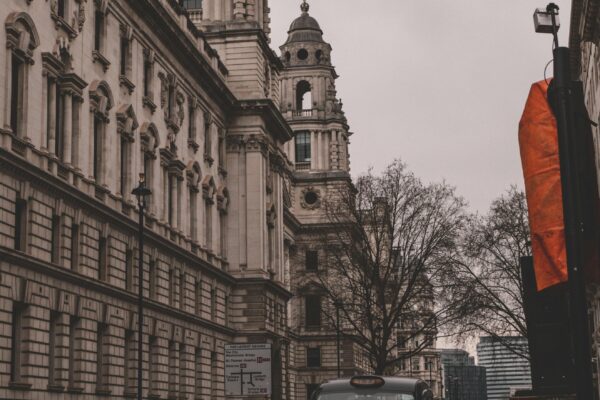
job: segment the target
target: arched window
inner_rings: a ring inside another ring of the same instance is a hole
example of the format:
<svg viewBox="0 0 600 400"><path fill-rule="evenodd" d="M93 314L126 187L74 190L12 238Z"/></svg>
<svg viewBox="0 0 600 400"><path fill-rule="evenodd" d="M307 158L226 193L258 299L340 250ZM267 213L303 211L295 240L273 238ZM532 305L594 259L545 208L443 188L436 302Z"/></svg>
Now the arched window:
<svg viewBox="0 0 600 400"><path fill-rule="evenodd" d="M105 145L106 141L106 129L109 122L109 111L112 107L113 103L113 99L112 94L108 85L105 81L94 81L90 86L89 94L90 98L90 110L92 114L91 120L92 124L92 149L91 166L90 171L97 184L105 184L107 167L106 162L108 154L108 150Z"/></svg>
<svg viewBox="0 0 600 400"><path fill-rule="evenodd" d="M132 144L134 141L134 131L138 128L138 124L133 107L129 104L124 104L118 108L116 113L117 119L117 132L119 136L120 145L116 152L120 153L117 158L120 162L119 191L124 199L129 198L129 194L133 188L133 184L131 181L133 173L132 166L133 168L132 157L133 159Z"/></svg>
<svg viewBox="0 0 600 400"><path fill-rule="evenodd" d="M17 137L24 138L26 137L28 85L28 77L29 67L33 62L33 50L37 48L40 42L38 34L32 19L27 13L12 12L7 18L5 22L5 27L7 36L7 63L8 69L5 74L9 77L5 98L8 99L5 115L5 119L13 134Z"/></svg>
<svg viewBox="0 0 600 400"><path fill-rule="evenodd" d="M312 101L311 86L308 81L303 80L298 82L296 92L296 107L297 111L308 110L312 110Z"/></svg>

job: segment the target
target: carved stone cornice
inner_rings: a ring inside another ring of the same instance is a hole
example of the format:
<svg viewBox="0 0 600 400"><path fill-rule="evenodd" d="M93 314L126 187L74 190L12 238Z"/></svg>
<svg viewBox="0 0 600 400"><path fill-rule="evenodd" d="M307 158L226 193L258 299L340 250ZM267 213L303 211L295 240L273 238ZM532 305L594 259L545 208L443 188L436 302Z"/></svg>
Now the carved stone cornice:
<svg viewBox="0 0 600 400"><path fill-rule="evenodd" d="M80 77L74 73L68 73L61 75L60 80L61 90L70 90L75 97L82 98L83 96L83 89L89 84Z"/></svg>
<svg viewBox="0 0 600 400"><path fill-rule="evenodd" d="M258 99L256 100L239 100L236 105L236 113L240 115L260 115L266 123L268 131L272 133L274 137L284 143L293 137L293 131L281 113L277 108L271 99Z"/></svg>

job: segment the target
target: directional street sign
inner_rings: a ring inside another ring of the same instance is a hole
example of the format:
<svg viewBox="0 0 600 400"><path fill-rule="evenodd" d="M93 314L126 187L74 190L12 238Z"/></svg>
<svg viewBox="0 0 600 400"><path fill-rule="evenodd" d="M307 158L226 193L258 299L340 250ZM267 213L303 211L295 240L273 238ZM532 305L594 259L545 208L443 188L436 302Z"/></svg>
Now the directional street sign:
<svg viewBox="0 0 600 400"><path fill-rule="evenodd" d="M271 395L271 344L233 344L231 345L225 345L225 392L227 396L267 396Z"/></svg>

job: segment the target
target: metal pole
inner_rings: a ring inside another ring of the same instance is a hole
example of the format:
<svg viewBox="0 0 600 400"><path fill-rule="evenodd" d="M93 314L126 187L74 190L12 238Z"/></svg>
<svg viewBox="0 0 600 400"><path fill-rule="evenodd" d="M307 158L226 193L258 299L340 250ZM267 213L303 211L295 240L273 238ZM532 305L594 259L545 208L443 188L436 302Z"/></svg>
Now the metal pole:
<svg viewBox="0 0 600 400"><path fill-rule="evenodd" d="M138 198L139 214L139 245L138 268L138 350L137 390L137 399L142 400L142 372L143 364L142 360L143 348L143 258L144 236L144 218L145 202L143 198Z"/></svg>
<svg viewBox="0 0 600 400"><path fill-rule="evenodd" d="M575 389L578 400L588 400L593 398L593 390L590 342L587 312L587 304L585 292L585 279L583 271L582 236L582 220L579 194L580 190L576 163L577 157L575 143L576 132L574 128L573 109L571 102L571 80L569 66L569 49L565 47L558 47L553 50L554 60L554 75L552 95L552 105L557 120L562 189L567 260L571 338L574 360L575 382Z"/></svg>
<svg viewBox="0 0 600 400"><path fill-rule="evenodd" d="M336 333L337 355L337 377L340 378L341 376L340 353L340 339L339 310L339 304L336 304Z"/></svg>

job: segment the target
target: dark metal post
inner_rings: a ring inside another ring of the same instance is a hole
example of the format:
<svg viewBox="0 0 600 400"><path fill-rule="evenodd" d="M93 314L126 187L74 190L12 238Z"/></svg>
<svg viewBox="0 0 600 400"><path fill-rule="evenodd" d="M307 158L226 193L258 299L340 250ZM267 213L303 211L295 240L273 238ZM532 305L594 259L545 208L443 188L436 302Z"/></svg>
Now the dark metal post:
<svg viewBox="0 0 600 400"><path fill-rule="evenodd" d="M151 194L151 190L145 187L145 179L144 174L140 174L139 186L131 192L136 196L138 203L138 212L139 216L138 227L138 240L139 244L138 267L138 337L137 360L137 399L142 400L142 382L143 364L142 360L143 352L143 268L144 234L144 215L146 204L145 197Z"/></svg>
<svg viewBox="0 0 600 400"><path fill-rule="evenodd" d="M582 218L579 194L580 190L576 167L576 157L574 119L571 101L571 80L569 66L569 49L565 47L554 48L554 75L552 95L552 103L557 122L563 203L567 260L571 337L574 355L575 379L575 387L578 400L593 399L593 393L590 342L587 313L587 304L585 290L585 280L583 268L582 239Z"/></svg>
<svg viewBox="0 0 600 400"><path fill-rule="evenodd" d="M573 351L573 363L575 379L574 390L578 400L593 399L593 388L590 341L585 288L585 280L583 268L584 256L582 250L582 233L583 227L579 180L577 168L576 130L574 120L574 112L571 99L572 93L572 83L570 71L569 48L559 46L557 33L556 18L559 9L553 2L547 6L547 11L551 14L554 42L553 56L554 70L554 77L548 94L548 98L557 121L560 164L567 262L569 298L569 321L571 328L571 343Z"/></svg>
<svg viewBox="0 0 600 400"><path fill-rule="evenodd" d="M337 377L340 378L341 376L340 353L340 320L339 311L340 305L337 301L335 304L336 310L336 334L337 356Z"/></svg>

